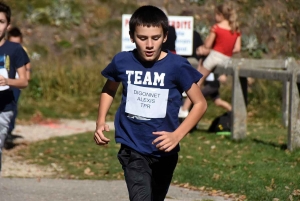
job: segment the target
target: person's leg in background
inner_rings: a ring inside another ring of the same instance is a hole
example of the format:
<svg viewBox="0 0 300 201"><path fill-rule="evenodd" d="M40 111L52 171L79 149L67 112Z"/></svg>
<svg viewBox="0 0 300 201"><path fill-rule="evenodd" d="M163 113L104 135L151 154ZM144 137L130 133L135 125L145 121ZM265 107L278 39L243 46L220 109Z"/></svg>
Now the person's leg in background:
<svg viewBox="0 0 300 201"><path fill-rule="evenodd" d="M9 124L13 115L13 111L9 111L5 112L0 112L0 172L1 174L2 160L2 150L4 146L5 140L6 137L8 132L9 126Z"/></svg>
<svg viewBox="0 0 300 201"><path fill-rule="evenodd" d="M9 128L5 143L9 143L10 144L14 142L12 141L16 138L20 138L22 136L12 134L13 131L15 127L15 124L18 113L18 101L21 94L21 90L17 88L12 88L13 93L14 97L16 103L13 110L13 115L9 125Z"/></svg>
<svg viewBox="0 0 300 201"><path fill-rule="evenodd" d="M224 100L223 100L219 97L215 99L214 102L216 106L221 107L225 109L229 112L233 109L232 108L231 104Z"/></svg>

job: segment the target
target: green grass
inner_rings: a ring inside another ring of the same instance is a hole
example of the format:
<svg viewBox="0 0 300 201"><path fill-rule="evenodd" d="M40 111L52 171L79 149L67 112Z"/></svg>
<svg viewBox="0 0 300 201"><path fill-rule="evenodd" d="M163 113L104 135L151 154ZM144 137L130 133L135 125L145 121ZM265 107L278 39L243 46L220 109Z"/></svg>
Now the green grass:
<svg viewBox="0 0 300 201"><path fill-rule="evenodd" d="M246 140L239 142L232 141L229 137L215 135L206 133L202 124L199 129L193 132L183 139L181 143L181 150L179 154L179 161L174 175L173 182L177 184L188 184L187 186L209 190L217 189L230 194L246 195L248 200L271 200L275 198L282 200L299 200L300 196L296 194L300 188L300 151L290 152L286 150L287 133L286 129L276 125L253 124L248 126L248 135ZM102 147L95 144L93 140L93 133L86 133L73 136L56 138L31 144L19 153L21 155L32 163L49 166L53 162L64 170L58 173L56 177L80 179L123 179L123 173L120 165L116 157L119 147L112 141L109 145ZM113 131L106 134L111 139L113 139Z"/></svg>
<svg viewBox="0 0 300 201"><path fill-rule="evenodd" d="M27 88L23 90L19 103L19 119L29 119L37 113L38 113L47 118L83 118L96 119L100 93L106 80L101 74L101 70L107 65L102 60L88 57L86 58L76 58L71 55L65 55L61 57L47 58L40 61L33 61L31 66L34 66L31 79ZM112 106L112 110L108 115L111 119L117 107L120 96L118 95Z"/></svg>

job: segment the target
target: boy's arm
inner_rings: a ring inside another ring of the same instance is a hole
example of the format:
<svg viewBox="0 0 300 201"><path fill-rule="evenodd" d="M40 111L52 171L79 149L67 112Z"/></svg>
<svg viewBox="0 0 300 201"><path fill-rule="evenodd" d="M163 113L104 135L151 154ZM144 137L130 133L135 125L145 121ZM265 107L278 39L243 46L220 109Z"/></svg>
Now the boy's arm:
<svg viewBox="0 0 300 201"><path fill-rule="evenodd" d="M23 66L19 68L18 67L17 72L19 76L19 78L17 79L3 78L5 77L0 76L0 85L4 86L6 85L22 89L23 88L27 87L28 83L26 76L26 73L25 66Z"/></svg>
<svg viewBox="0 0 300 201"><path fill-rule="evenodd" d="M109 127L106 123L106 116L111 105L119 85L119 82L115 82L108 80L107 80L104 86L100 96L98 115L98 117L96 123L96 130L94 135L94 139L98 145L103 145L107 144L110 140L104 136L103 131L109 131Z"/></svg>
<svg viewBox="0 0 300 201"><path fill-rule="evenodd" d="M207 108L207 104L206 100L197 84L193 84L190 89L186 91L186 93L189 98L192 102L193 106L189 114L176 130L175 129L174 134L176 134L182 138L197 124L204 114Z"/></svg>
<svg viewBox="0 0 300 201"><path fill-rule="evenodd" d="M164 131L153 132L153 134L160 136L156 138L152 143L157 145L155 146L162 151L168 152L175 148L180 141L198 122L204 114L207 108L207 103L198 85L194 83L188 91L186 91L187 95L194 105L189 114L176 130L172 133Z"/></svg>
<svg viewBox="0 0 300 201"><path fill-rule="evenodd" d="M29 81L31 77L30 78L31 72L31 65L32 64L28 63L25 65L26 73L26 77L28 81Z"/></svg>

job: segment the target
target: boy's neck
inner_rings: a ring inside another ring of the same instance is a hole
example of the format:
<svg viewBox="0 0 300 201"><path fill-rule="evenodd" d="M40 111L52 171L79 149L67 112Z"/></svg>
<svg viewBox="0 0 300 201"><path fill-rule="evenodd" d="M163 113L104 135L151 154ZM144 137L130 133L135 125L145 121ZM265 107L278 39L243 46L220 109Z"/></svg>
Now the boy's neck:
<svg viewBox="0 0 300 201"><path fill-rule="evenodd" d="M167 56L167 53L162 50L161 50L160 54L158 58L152 61L146 61L140 58L142 57L138 54L138 53L136 49L133 52L135 56L137 59L138 60L144 65L147 66L153 66L156 62L161 60Z"/></svg>
<svg viewBox="0 0 300 201"><path fill-rule="evenodd" d="M5 42L6 41L3 37L1 40L0 38L0 46L2 46Z"/></svg>

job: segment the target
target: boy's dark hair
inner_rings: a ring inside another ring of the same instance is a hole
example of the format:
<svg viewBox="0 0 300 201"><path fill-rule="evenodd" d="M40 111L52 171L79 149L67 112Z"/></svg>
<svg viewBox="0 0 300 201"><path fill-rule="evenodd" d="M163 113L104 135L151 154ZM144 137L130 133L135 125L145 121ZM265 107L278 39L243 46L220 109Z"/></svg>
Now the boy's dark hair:
<svg viewBox="0 0 300 201"><path fill-rule="evenodd" d="M8 39L11 37L20 37L22 40L22 33L19 28L15 27L14 27L10 29L7 34Z"/></svg>
<svg viewBox="0 0 300 201"><path fill-rule="evenodd" d="M164 36L166 36L166 35L168 31L168 18L164 12L160 9L154 6L148 5L139 8L134 12L130 19L129 23L130 35L134 35L133 34L135 30L136 26L145 26L149 27L151 26L158 27L162 26Z"/></svg>
<svg viewBox="0 0 300 201"><path fill-rule="evenodd" d="M0 2L0 12L3 12L5 15L7 19L8 24L10 24L11 14L11 10L9 6L2 2Z"/></svg>

